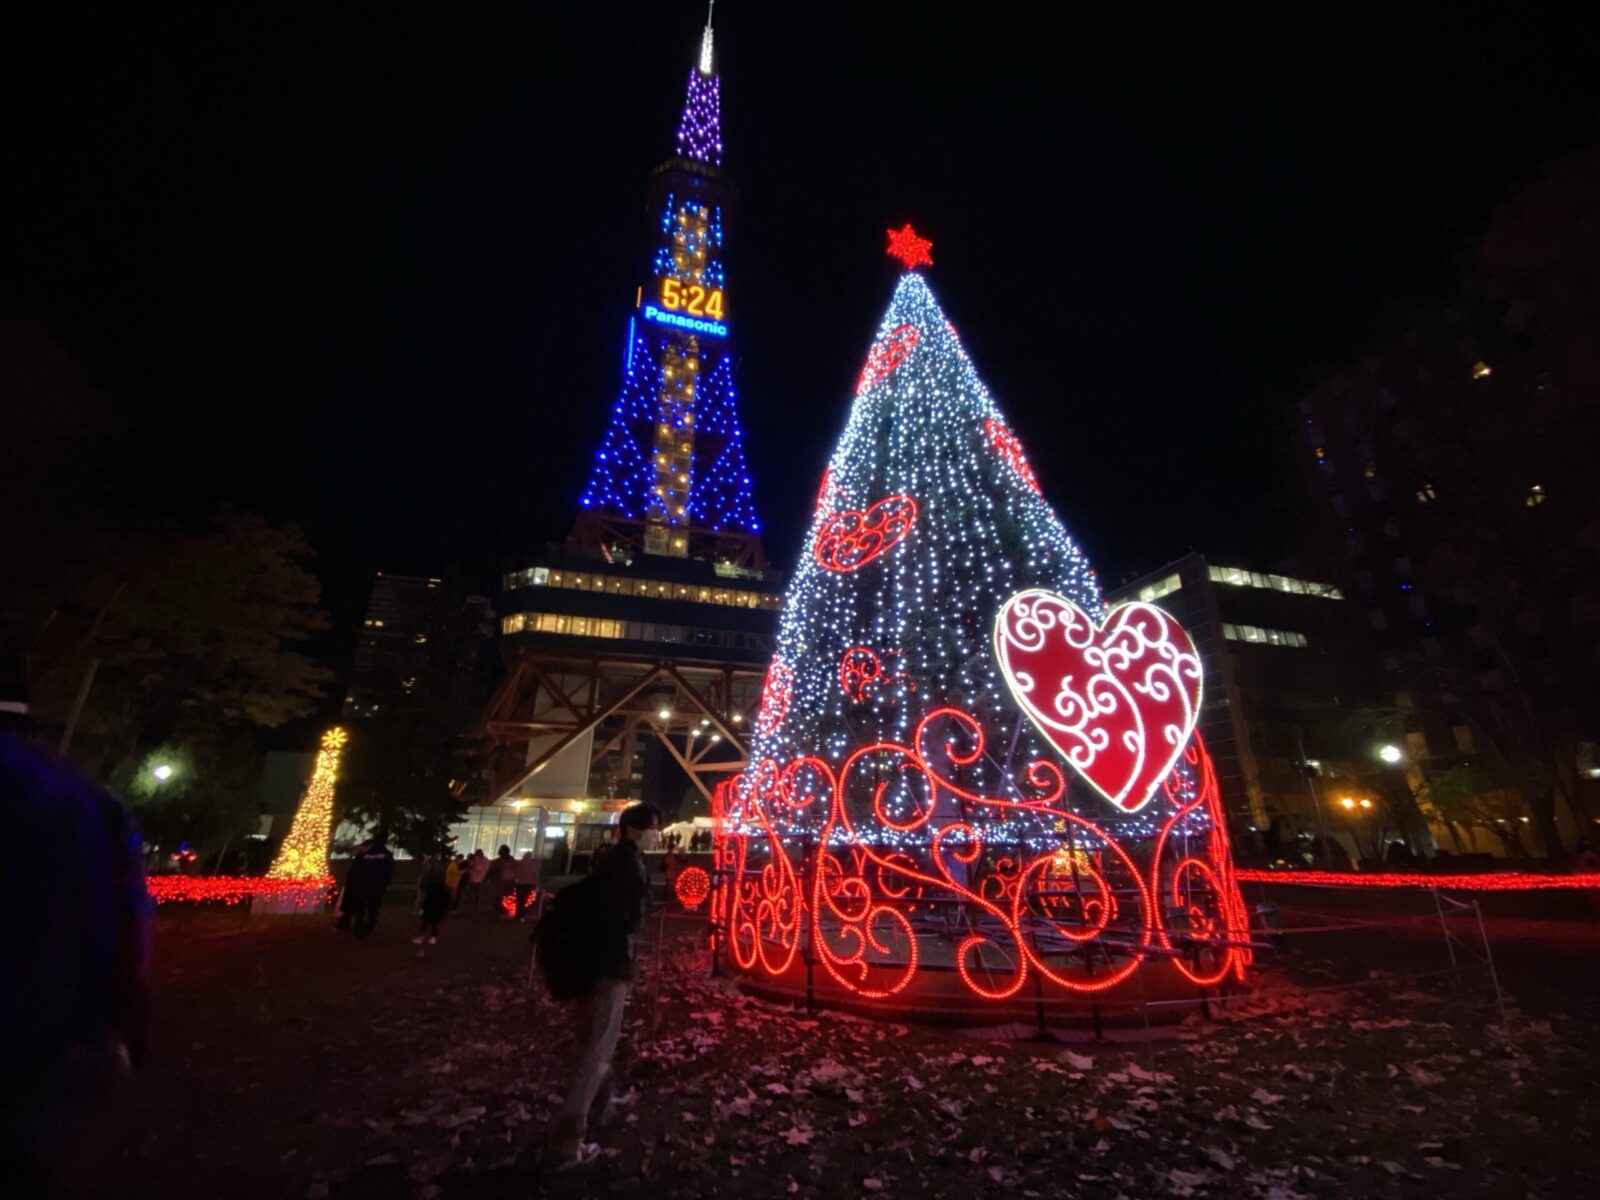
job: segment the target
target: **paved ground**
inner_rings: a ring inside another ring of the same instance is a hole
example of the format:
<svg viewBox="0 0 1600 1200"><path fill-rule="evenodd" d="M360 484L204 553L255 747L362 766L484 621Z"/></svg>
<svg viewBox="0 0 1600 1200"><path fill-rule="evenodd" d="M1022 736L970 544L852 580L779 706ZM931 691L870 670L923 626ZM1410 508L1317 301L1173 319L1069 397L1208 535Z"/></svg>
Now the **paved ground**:
<svg viewBox="0 0 1600 1200"><path fill-rule="evenodd" d="M365 944L335 935L320 918L273 922L208 915L161 918L154 1059L106 1157L85 1165L85 1195L173 1195L261 1197L896 1196L1451 1196L1561 1197L1588 1193L1596 1149L1600 999L1592 984L1600 927L1532 921L1490 923L1511 1020L1507 1038L1485 972L1474 966L1459 985L1450 973L1437 922L1305 932L1265 959L1257 996L1208 1024L1197 1015L1155 1043L1135 1046L982 1041L941 1031L776 1010L708 979L691 935L670 939L657 1011L646 983L630 1005L633 1094L600 1135L607 1156L583 1171L542 1179L537 1165L546 1123L559 1094L569 1039L558 1008L526 987L526 929L484 917L448 920L440 946L418 953L396 908ZM1321 927L1372 918L1295 910L1285 921Z"/></svg>

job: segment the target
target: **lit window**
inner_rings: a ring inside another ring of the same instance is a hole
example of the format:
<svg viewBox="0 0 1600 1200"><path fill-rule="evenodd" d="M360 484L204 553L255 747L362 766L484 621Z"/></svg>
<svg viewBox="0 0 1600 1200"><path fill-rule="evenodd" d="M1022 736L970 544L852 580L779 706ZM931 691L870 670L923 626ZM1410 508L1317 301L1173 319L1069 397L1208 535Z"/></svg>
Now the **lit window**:
<svg viewBox="0 0 1600 1200"><path fill-rule="evenodd" d="M1222 627L1224 637L1229 640L1238 641L1254 644L1304 648L1309 644L1304 635L1297 632L1270 629L1248 625L1237 625L1224 623Z"/></svg>
<svg viewBox="0 0 1600 1200"><path fill-rule="evenodd" d="M1434 486L1430 483L1424 483L1415 493L1416 500L1420 504L1426 504L1437 499L1437 494Z"/></svg>
<svg viewBox="0 0 1600 1200"><path fill-rule="evenodd" d="M1209 580L1234 586L1260 588L1295 594L1302 594L1337 600L1343 599L1342 593L1336 586L1277 575L1265 575L1236 568L1208 565L1207 576Z"/></svg>
<svg viewBox="0 0 1600 1200"><path fill-rule="evenodd" d="M1181 589L1181 580L1178 573L1172 573L1155 583L1141 588L1138 594L1138 600L1148 603L1177 591Z"/></svg>
<svg viewBox="0 0 1600 1200"><path fill-rule="evenodd" d="M1479 360L1474 365L1472 369L1472 379L1479 380L1492 376L1492 368L1484 360Z"/></svg>
<svg viewBox="0 0 1600 1200"><path fill-rule="evenodd" d="M1542 485L1535 484L1530 489L1525 499L1525 506L1532 508L1543 504L1547 498L1545 490Z"/></svg>

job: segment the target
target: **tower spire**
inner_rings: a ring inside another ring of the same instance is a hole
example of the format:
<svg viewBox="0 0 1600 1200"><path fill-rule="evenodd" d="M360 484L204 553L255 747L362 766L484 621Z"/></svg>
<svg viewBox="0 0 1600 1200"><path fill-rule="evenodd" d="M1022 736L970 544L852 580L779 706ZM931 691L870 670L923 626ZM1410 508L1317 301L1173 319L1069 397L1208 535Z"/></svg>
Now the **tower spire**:
<svg viewBox="0 0 1600 1200"><path fill-rule="evenodd" d="M708 76L713 75L713 21L715 0L709 0L707 18L703 33L698 68L701 75Z"/></svg>
<svg viewBox="0 0 1600 1200"><path fill-rule="evenodd" d="M712 0L703 32L698 62L691 70L676 139L678 156L720 168L722 153L720 126L720 81L714 70L712 17L715 4Z"/></svg>

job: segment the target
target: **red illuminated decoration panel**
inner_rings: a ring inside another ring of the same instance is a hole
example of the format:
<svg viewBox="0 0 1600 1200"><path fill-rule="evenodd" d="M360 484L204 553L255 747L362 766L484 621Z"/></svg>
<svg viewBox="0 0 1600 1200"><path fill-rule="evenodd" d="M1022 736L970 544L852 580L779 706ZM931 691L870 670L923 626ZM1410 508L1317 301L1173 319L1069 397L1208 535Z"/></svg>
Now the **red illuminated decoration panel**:
<svg viewBox="0 0 1600 1200"><path fill-rule="evenodd" d="M1201 698L1201 661L1187 632L1167 612L1146 603L1120 604L1098 625L1069 598L1035 588L1012 597L1001 607L995 630L996 655L1012 695L1026 715L1055 746L1066 761L1111 802L1131 812L1142 808L1171 770L1197 724Z"/></svg>
<svg viewBox="0 0 1600 1200"><path fill-rule="evenodd" d="M1308 885L1321 887L1411 889L1417 888L1493 892L1600 889L1600 873L1578 873L1562 876L1504 872L1473 874L1363 872L1355 874L1308 870L1239 870L1236 874L1240 882Z"/></svg>
<svg viewBox="0 0 1600 1200"><path fill-rule="evenodd" d="M776 979L795 973L807 941L816 963L844 993L868 1000L898 997L927 979L926 945L949 940L954 905L962 928L948 963L973 1001L1005 1001L1034 981L1064 993L1095 995L1117 987L1153 959L1196 986L1243 978L1250 957L1247 914L1236 884L1212 764L1197 736L1187 744L1152 800L1154 835L1125 846L1114 825L1075 813L1066 805L1067 779L1048 759L1027 764L1025 797L1009 798L969 790L958 780L987 751L980 723L962 709L940 708L926 714L907 743L879 743L859 748L836 767L819 757L762 763L718 789L716 863L724 883L713 894L713 915L725 931L727 951L737 968ZM1051 814L1058 830L1056 845L1021 849L990 840L987 823L1008 808ZM799 859L785 845L791 817L810 810L822 814L822 833ZM942 819L947 801L973 819ZM873 835L877 829L899 837L900 847Z"/></svg>

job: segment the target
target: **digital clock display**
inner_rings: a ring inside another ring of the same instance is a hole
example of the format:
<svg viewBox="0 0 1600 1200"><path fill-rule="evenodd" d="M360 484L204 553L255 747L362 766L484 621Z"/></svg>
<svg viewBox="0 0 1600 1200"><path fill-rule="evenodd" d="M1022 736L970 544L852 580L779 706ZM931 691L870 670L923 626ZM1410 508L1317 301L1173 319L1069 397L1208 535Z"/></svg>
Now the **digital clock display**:
<svg viewBox="0 0 1600 1200"><path fill-rule="evenodd" d="M719 288L707 288L697 284L688 284L672 278L665 278L661 280L660 306L668 312L681 313L694 317L720 321L723 316L723 291Z"/></svg>

